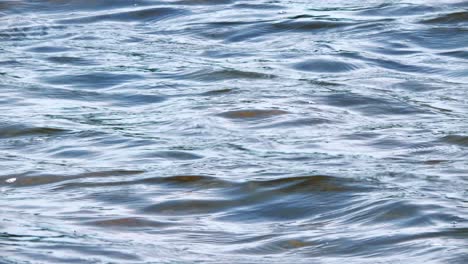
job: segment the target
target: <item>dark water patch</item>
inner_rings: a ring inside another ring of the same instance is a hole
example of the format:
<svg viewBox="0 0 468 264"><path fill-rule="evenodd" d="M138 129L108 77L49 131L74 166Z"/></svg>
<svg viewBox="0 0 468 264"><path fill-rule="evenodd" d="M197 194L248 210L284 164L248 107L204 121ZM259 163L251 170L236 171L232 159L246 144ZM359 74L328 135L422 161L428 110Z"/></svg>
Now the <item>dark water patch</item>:
<svg viewBox="0 0 468 264"><path fill-rule="evenodd" d="M276 10L285 9L285 6L275 5L271 3L267 5L263 4L256 4L244 3L234 4L233 8L250 9L257 9L261 10L268 9Z"/></svg>
<svg viewBox="0 0 468 264"><path fill-rule="evenodd" d="M47 58L47 62L48 61L53 63L70 65L79 66L87 66L96 65L97 63L92 60L87 59L85 58L69 56L52 56Z"/></svg>
<svg viewBox="0 0 468 264"><path fill-rule="evenodd" d="M41 47L36 47L28 49L28 51L32 52L43 53L55 53L69 51L70 49L65 47L47 46L39 46Z"/></svg>
<svg viewBox="0 0 468 264"><path fill-rule="evenodd" d="M84 41L97 41L102 40L102 37L97 36L83 35L78 35L80 36L76 36L72 38L73 40Z"/></svg>
<svg viewBox="0 0 468 264"><path fill-rule="evenodd" d="M341 56L361 60L368 63L371 66L376 66L385 69L397 71L407 73L415 72L416 73L434 73L441 71L436 68L431 67L424 65L412 65L401 62L397 60L391 60L383 58L373 58L364 56L360 54L350 53L345 53Z"/></svg>
<svg viewBox="0 0 468 264"><path fill-rule="evenodd" d="M139 0L131 2L124 0L116 0L111 2L107 1L80 0L47 0L39 2L29 1L22 1L24 2L28 2L26 7L30 10L45 12L57 12L61 13L83 11L94 12L104 10L109 10L121 8L133 8L136 6L144 6L161 3L159 1L149 0Z"/></svg>
<svg viewBox="0 0 468 264"><path fill-rule="evenodd" d="M207 74L200 73L194 75L195 78L200 80L209 81L214 81L234 79L271 79L276 77L272 74L268 74L257 72L246 71L231 69L223 69L225 70L214 71Z"/></svg>
<svg viewBox="0 0 468 264"><path fill-rule="evenodd" d="M275 75L257 72L241 70L233 69L223 69L219 70L211 69L203 69L205 70L200 70L192 72L186 73L165 75L171 78L175 78L174 77L187 79L196 81L209 82L213 82L225 80L248 79L256 80L257 79L272 79L276 77Z"/></svg>
<svg viewBox="0 0 468 264"><path fill-rule="evenodd" d="M291 251L295 249L298 249L306 247L313 247L318 245L310 241L306 241L298 239L281 239L275 238L277 239L271 239L265 240L259 245L249 245L242 249L233 251L233 253L237 254L258 255L264 255L268 256L275 255L281 255Z"/></svg>
<svg viewBox="0 0 468 264"><path fill-rule="evenodd" d="M334 123L333 121L328 119L322 118L298 118L298 119L286 121L275 122L271 124L258 126L255 126L255 128L263 129L282 128L287 128L306 127L311 127L320 125L325 124L330 124Z"/></svg>
<svg viewBox="0 0 468 264"><path fill-rule="evenodd" d="M18 66L22 64L16 60L7 60L5 61L0 61L0 66Z"/></svg>
<svg viewBox="0 0 468 264"><path fill-rule="evenodd" d="M304 81L315 86L324 87L338 87L342 85L340 83L328 81L316 79L299 79L300 81Z"/></svg>
<svg viewBox="0 0 468 264"><path fill-rule="evenodd" d="M300 19L296 17L295 19L287 20L282 22L274 23L271 25L273 29L282 31L309 32L314 32L318 30L332 29L335 28L352 25L355 25L355 23L343 22L336 21L336 19L330 19L329 21L325 20L299 21L298 20Z"/></svg>
<svg viewBox="0 0 468 264"><path fill-rule="evenodd" d="M428 216L423 213L424 209L420 206L412 205L403 201L391 201L381 200L373 204L368 204L364 207L359 209L359 211L355 213L351 213L349 219L347 216L345 221L363 224L387 223L392 222L396 225L399 225L403 227L414 226L430 226L433 224Z"/></svg>
<svg viewBox="0 0 468 264"><path fill-rule="evenodd" d="M147 186L151 185L162 186L169 189L178 189L185 188L189 190L193 189L200 190L205 190L231 187L236 183L234 183L213 177L197 175L176 175L178 176L160 177L149 177L140 179L119 181L114 180L110 181L103 181L95 182L97 181L66 182L61 184L56 190L66 190L78 188L99 188L106 187L125 186L129 187L133 185L140 185Z"/></svg>
<svg viewBox="0 0 468 264"><path fill-rule="evenodd" d="M236 2L235 0L178 0L180 1L175 1L174 4L181 5L210 5L208 6L215 5L227 5Z"/></svg>
<svg viewBox="0 0 468 264"><path fill-rule="evenodd" d="M348 63L340 61L335 60L321 59L313 59L302 62L293 65L293 68L303 71L308 71L322 73L336 73L347 72L352 71L358 69L358 66Z"/></svg>
<svg viewBox="0 0 468 264"><path fill-rule="evenodd" d="M355 23L331 21L319 21L315 20L311 21L299 21L295 19L280 21L280 22L269 20L249 22L228 21L220 22L214 22L202 24L199 29L195 30L198 34L206 38L221 40L227 43L232 43L248 41L262 41L261 38L267 38L269 35L282 36L279 34L286 33L296 32L303 33L330 30L346 26L355 25Z"/></svg>
<svg viewBox="0 0 468 264"><path fill-rule="evenodd" d="M253 109L249 110L239 110L229 111L218 114L218 116L230 119L247 119L245 120L254 119L260 119L272 117L280 115L288 114L289 112L282 110L278 110L274 109L268 110Z"/></svg>
<svg viewBox="0 0 468 264"><path fill-rule="evenodd" d="M5 246L17 245L19 243L39 243L48 239L59 239L63 237L64 236L58 235L52 236L48 235L46 230L38 230L38 234L15 234L11 232L4 232L0 233L0 245ZM46 231L46 232L40 232L42 231Z"/></svg>
<svg viewBox="0 0 468 264"><path fill-rule="evenodd" d="M5 29L0 30L0 40L5 41L12 41L17 42L19 41L24 42L36 40L44 40L52 36L50 35L56 32L63 32L59 35L54 35L53 38L58 39L67 37L71 36L66 33L62 33L66 30L66 26L58 26L38 25L24 26L20 26L12 24Z"/></svg>
<svg viewBox="0 0 468 264"><path fill-rule="evenodd" d="M46 127L34 127L26 125L20 124L5 124L0 127L0 138L10 138L28 136L44 136L44 137L57 135L66 133L70 131L60 128Z"/></svg>
<svg viewBox="0 0 468 264"><path fill-rule="evenodd" d="M0 2L0 11L2 12L7 11L15 7L21 6L23 3L20 1L12 0L14 1L4 1Z"/></svg>
<svg viewBox="0 0 468 264"><path fill-rule="evenodd" d="M237 30L229 33L223 36L227 42L239 42L248 40L253 41L259 37L268 35L273 34L277 35L286 32L313 32L326 30L333 29L344 26L351 25L350 23L344 23L333 21L303 21L287 20L289 21L275 22L269 22L258 24Z"/></svg>
<svg viewBox="0 0 468 264"><path fill-rule="evenodd" d="M392 49L388 47L382 48L384 47L379 47L375 48L371 48L371 52L372 51L376 53L387 55L409 55L421 53L421 51L414 49Z"/></svg>
<svg viewBox="0 0 468 264"><path fill-rule="evenodd" d="M58 21L59 23L66 24L77 24L96 23L104 21L125 22L153 22L158 21L179 15L183 15L188 13L188 11L180 9L170 8L148 8L139 10L118 12L109 14L90 16L81 17L68 19Z"/></svg>
<svg viewBox="0 0 468 264"><path fill-rule="evenodd" d="M468 136L458 135L448 135L450 136L446 136L440 139L443 142L447 143L461 146L466 147L468 147Z"/></svg>
<svg viewBox="0 0 468 264"><path fill-rule="evenodd" d="M398 115L421 114L425 113L430 114L427 112L415 105L400 101L398 101L381 97L382 98L375 98L367 96L350 93L338 93L336 94L332 94L327 96L322 99L324 103L334 106L348 108L361 112L368 115Z"/></svg>
<svg viewBox="0 0 468 264"><path fill-rule="evenodd" d="M184 186L200 188L218 188L224 186L228 186L232 183L215 177L196 175L178 175L174 176L159 178L153 178L142 180L146 183L159 183L164 184L167 186L171 186L177 188Z"/></svg>
<svg viewBox="0 0 468 264"><path fill-rule="evenodd" d="M183 151L157 151L152 153L143 155L140 157L149 158L163 158L173 160L190 160L199 159L203 158L203 156Z"/></svg>
<svg viewBox="0 0 468 264"><path fill-rule="evenodd" d="M145 213L161 215L200 215L217 213L221 213L219 219L224 221L253 220L270 219L283 220L299 218L312 212L307 211L314 205L312 196L322 193L328 193L331 195L345 193L354 188L351 181L344 179L328 176L318 176L311 176L284 178L272 180L268 180L250 181L242 183L234 184L229 189L214 189L218 192L223 193L223 199L188 199L182 198L163 202L142 208L142 212ZM361 187L356 186L357 190Z"/></svg>
<svg viewBox="0 0 468 264"><path fill-rule="evenodd" d="M266 21L237 21L225 20L221 20L219 21L206 23L202 23L198 22L191 24L194 25L203 25L208 27L209 28L216 28L221 29L225 27L239 26L250 25L256 25L262 22L268 22ZM267 21L270 22L270 20Z"/></svg>
<svg viewBox="0 0 468 264"><path fill-rule="evenodd" d="M46 174L32 175L24 174L1 176L0 179L0 184L8 184L15 187L30 187L40 185L53 184L58 183L64 181L80 179L87 178L100 178L109 177L128 176L135 175L143 173L143 171L119 170L114 170L112 171L102 171L90 172L72 175L60 175ZM9 179L15 179L14 181Z"/></svg>
<svg viewBox="0 0 468 264"><path fill-rule="evenodd" d="M395 88L400 89L406 90L414 92L428 92L442 89L445 87L440 87L437 85L430 83L423 82L414 80L408 80L395 84L394 86Z"/></svg>
<svg viewBox="0 0 468 264"><path fill-rule="evenodd" d="M245 57L249 57L253 56L253 54L249 54L244 52L245 51L227 51L211 50L207 50L209 51L204 51L203 54L204 56L212 58L228 58Z"/></svg>
<svg viewBox="0 0 468 264"><path fill-rule="evenodd" d="M393 4L383 5L377 8L372 8L357 12L358 15L367 16L380 16L384 17L403 16L410 16L421 15L435 12L441 9L436 6L427 5L419 4L413 4L407 3L409 4Z"/></svg>
<svg viewBox="0 0 468 264"><path fill-rule="evenodd" d="M147 214L170 215L189 215L210 214L224 210L228 209L233 203L228 200L216 200L212 199L208 200L197 200L181 199L179 200L175 200L163 202L155 205L148 206L142 209L141 212Z"/></svg>
<svg viewBox="0 0 468 264"><path fill-rule="evenodd" d="M427 48L439 50L445 50L462 49L466 47L465 40L468 34L468 29L461 27L448 28L444 27L436 27L425 30L419 30L416 35L415 32L406 34L406 38L418 45L422 47Z"/></svg>
<svg viewBox="0 0 468 264"><path fill-rule="evenodd" d="M41 249L50 251L53 250L61 250L81 254L79 255L88 256L86 262L90 261L96 257L103 257L108 260L131 261L142 261L139 257L133 253L128 253L122 250L121 251L117 250L112 250L110 246L108 249L97 249L93 246L81 245L76 245L72 243L55 243L51 245L45 245L40 247ZM83 259L80 260L83 261Z"/></svg>
<svg viewBox="0 0 468 264"><path fill-rule="evenodd" d="M62 150L52 150L50 154L51 154L52 157L57 158L78 159L84 159L82 158L90 159L94 158L96 154L96 152L90 151L86 149L72 149L66 148Z"/></svg>
<svg viewBox="0 0 468 264"><path fill-rule="evenodd" d="M142 77L140 75L132 74L120 74L104 72L97 72L93 73L87 73L76 75L62 75L47 77L42 78L46 83L56 85L63 85L75 87L79 88L94 89L98 89L107 88L121 84L133 80L141 79Z"/></svg>
<svg viewBox="0 0 468 264"><path fill-rule="evenodd" d="M339 209L340 205L325 204L334 199L347 199L351 202L352 193L356 195L361 192L365 192L367 187L361 186L354 186L353 182L346 179L319 175L315 176L295 177L279 179L270 181L253 181L243 184L240 190L232 190L236 194L246 193L230 204L231 208L224 210L224 213L220 214L219 219L223 221L243 221L247 222L270 221L288 221L297 220L306 217L318 216L330 210L334 210Z"/></svg>
<svg viewBox="0 0 468 264"><path fill-rule="evenodd" d="M390 254L397 248L398 251L409 255L408 259L419 259L421 254L440 254L446 250L444 246L436 242L444 238L444 232L435 232L431 234L418 235L410 234L389 234L384 237L374 236L370 235L362 237L342 237L328 240L319 250L310 252L307 256L311 257L325 251L327 255L330 254L343 257L351 255L357 251L361 252L358 256L352 257L361 260L375 257L388 259L392 261L396 258ZM464 258L464 253L455 257L443 255L440 260L450 263L457 259L454 263L464 263L459 261ZM422 243L431 243L433 246L429 253L422 247L418 247ZM409 250L408 247L412 247L416 250L414 251ZM341 240L345 241L345 243L337 243Z"/></svg>
<svg viewBox="0 0 468 264"><path fill-rule="evenodd" d="M115 101L114 105L118 106L127 107L137 107L139 106L160 103L166 100L166 97L162 96L147 94L108 94L109 98Z"/></svg>
<svg viewBox="0 0 468 264"><path fill-rule="evenodd" d="M280 178L269 180L255 180L244 183L244 187L250 190L273 190L277 188L282 192L289 193L291 190L291 193L303 192L307 193L313 191L322 192L320 191L329 192L344 192L348 190L347 186L351 187L355 180L327 175L312 175L308 176L304 176ZM367 187L363 186L364 191ZM359 186L356 186L359 190Z"/></svg>
<svg viewBox="0 0 468 264"><path fill-rule="evenodd" d="M388 25L396 22L394 18L386 18L384 19L377 19L366 22L361 23L357 23L354 25L350 25L348 28L348 32L351 34L359 34L366 35L370 33L368 32L379 32L383 31L388 30Z"/></svg>
<svg viewBox="0 0 468 264"><path fill-rule="evenodd" d="M428 19L421 21L421 23L428 24L444 24L463 23L467 23L468 21L468 11L462 11L458 12L445 14L441 14L434 18Z"/></svg>
<svg viewBox="0 0 468 264"><path fill-rule="evenodd" d="M346 139L360 141L365 141L371 139L375 139L379 137L380 135L379 133L373 132L354 132L356 133L346 134L342 135L341 137Z"/></svg>
<svg viewBox="0 0 468 264"><path fill-rule="evenodd" d="M427 160L423 162L425 163L423 164L432 165L437 165L445 163L449 163L451 161L447 160Z"/></svg>
<svg viewBox="0 0 468 264"><path fill-rule="evenodd" d="M192 30L192 31L196 33L203 38L228 42L237 42L249 39L249 37L255 36L254 32L259 34L256 36L260 36L260 33L266 31L266 27L260 22L253 22L223 21L217 22L211 22L203 24L197 22Z"/></svg>
<svg viewBox="0 0 468 264"><path fill-rule="evenodd" d="M128 217L124 218L118 218L98 220L87 221L83 223L89 225L106 228L127 229L129 228L134 229L163 228L175 225L174 223L171 223L154 221L138 217Z"/></svg>
<svg viewBox="0 0 468 264"><path fill-rule="evenodd" d="M222 95L229 94L233 93L235 91L234 89L226 88L224 89L213 90L206 92L205 92L200 95L207 96L218 96Z"/></svg>
<svg viewBox="0 0 468 264"><path fill-rule="evenodd" d="M130 92L120 92L120 93L84 90L77 90L72 88L44 87L32 88L28 91L33 95L39 97L59 99L70 101L75 101L80 102L84 101L88 103L96 103L106 105L112 105L118 107L137 107L164 102L167 98L166 96L153 94L142 94Z"/></svg>

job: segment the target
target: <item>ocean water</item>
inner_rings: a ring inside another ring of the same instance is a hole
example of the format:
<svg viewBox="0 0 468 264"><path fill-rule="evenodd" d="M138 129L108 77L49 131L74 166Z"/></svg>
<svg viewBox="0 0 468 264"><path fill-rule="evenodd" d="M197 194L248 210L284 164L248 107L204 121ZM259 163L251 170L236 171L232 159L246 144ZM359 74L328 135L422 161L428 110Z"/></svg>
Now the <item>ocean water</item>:
<svg viewBox="0 0 468 264"><path fill-rule="evenodd" d="M380 0L257 0L182 0L178 1L82 0L0 0L0 263L317 263L468 263L468 1Z"/></svg>

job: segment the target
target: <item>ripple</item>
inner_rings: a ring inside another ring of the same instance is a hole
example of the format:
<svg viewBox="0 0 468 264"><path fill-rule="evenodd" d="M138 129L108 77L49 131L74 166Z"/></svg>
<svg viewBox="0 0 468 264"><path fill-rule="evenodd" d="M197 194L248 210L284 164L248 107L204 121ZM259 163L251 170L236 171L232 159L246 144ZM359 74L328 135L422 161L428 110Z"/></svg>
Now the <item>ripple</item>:
<svg viewBox="0 0 468 264"><path fill-rule="evenodd" d="M239 250L235 250L233 253L237 254L260 255L280 255L292 251L292 250L307 247L311 247L316 246L315 244L307 241L302 241L298 239L270 239L269 241L265 241L261 244L256 246L248 246L245 248Z"/></svg>
<svg viewBox="0 0 468 264"><path fill-rule="evenodd" d="M54 151L50 152L52 156L58 158L70 158L77 159L84 158L88 159L93 157L95 154L95 152L87 150L88 149L68 149L70 148L62 150Z"/></svg>
<svg viewBox="0 0 468 264"><path fill-rule="evenodd" d="M14 0L10 1L2 1L0 4L0 11L8 10L19 5L21 5L22 4L18 1Z"/></svg>
<svg viewBox="0 0 468 264"><path fill-rule="evenodd" d="M8 28L0 30L0 40L5 41L11 41L16 42L20 41L25 42L35 40L44 40L50 37L55 38L53 39L59 38L63 38L68 36L67 34L63 34L59 36L55 35L52 36L53 33L58 31L62 32L67 28L63 26L55 26L57 25L52 26L44 24L40 25L18 26L16 24L12 24Z"/></svg>
<svg viewBox="0 0 468 264"><path fill-rule="evenodd" d="M229 88L224 89L214 90L202 93L201 95L206 96L213 96L227 94L234 92L234 90Z"/></svg>
<svg viewBox="0 0 468 264"><path fill-rule="evenodd" d="M230 119L260 119L267 118L280 115L288 114L288 112L283 110L278 110L274 109L268 110L253 109L249 110L239 110L229 111L218 114L218 116L219 116Z"/></svg>
<svg viewBox="0 0 468 264"><path fill-rule="evenodd" d="M143 173L143 171L117 170L111 171L104 171L90 172L73 175L65 176L67 175L36 175L32 176L24 175L9 175L0 177L0 184L3 184L7 179L15 177L18 179L14 182L14 186L19 187L28 187L38 185L50 184L57 183L64 181L86 178L97 178L108 177L121 176L134 175Z"/></svg>
<svg viewBox="0 0 468 264"><path fill-rule="evenodd" d="M155 157L170 159L173 160L189 160L200 159L204 157L199 155L198 155L187 152L181 151L158 151L150 154L146 154L141 156L146 158Z"/></svg>
<svg viewBox="0 0 468 264"><path fill-rule="evenodd" d="M176 175L178 176L160 177L151 177L140 179L120 181L96 182L67 182L60 185L56 190L65 190L77 188L90 188L94 187L95 188L117 186L146 185L162 185L166 188L174 188L178 189L182 187L190 188L205 189L210 189L214 188L227 187L232 185L232 183L217 178L205 176L197 175Z"/></svg>
<svg viewBox="0 0 468 264"><path fill-rule="evenodd" d="M341 107L351 108L369 115L399 115L414 114L427 113L423 109L419 109L419 107L400 101L395 101L390 99L382 98L375 98L362 95L347 93L342 94L336 93L338 94L332 94L323 98L324 102L330 105Z"/></svg>
<svg viewBox="0 0 468 264"><path fill-rule="evenodd" d="M178 0L180 1L176 1L175 4L182 5L223 5L230 4L235 2L235 0Z"/></svg>
<svg viewBox="0 0 468 264"><path fill-rule="evenodd" d="M159 204L146 207L142 209L142 213L150 214L151 213L155 213L165 215L182 215L205 214L209 214L221 211L226 209L231 203L231 202L223 200L193 200L184 199L178 200L164 202Z"/></svg>
<svg viewBox="0 0 468 264"><path fill-rule="evenodd" d="M21 124L8 124L0 126L0 138L7 138L27 136L50 136L65 133L69 131L62 129L58 128L46 127L33 127Z"/></svg>
<svg viewBox="0 0 468 264"><path fill-rule="evenodd" d="M287 121L282 121L267 125L256 126L256 128L264 129L279 128L300 127L305 127L314 126L333 123L333 121L323 118L298 118L298 119Z"/></svg>
<svg viewBox="0 0 468 264"><path fill-rule="evenodd" d="M166 100L166 97L157 95L147 94L108 94L107 96L105 95L99 97L103 98L108 96L110 100L116 101L114 105L126 107L130 107L146 105L158 103L160 103Z"/></svg>
<svg viewBox="0 0 468 264"><path fill-rule="evenodd" d="M308 71L322 73L334 73L347 72L352 71L358 69L358 67L352 64L334 60L320 59L312 59L306 61L295 64L293 66L295 69L303 71Z"/></svg>
<svg viewBox="0 0 468 264"><path fill-rule="evenodd" d="M450 136L446 136L442 138L441 137L441 141L452 144L462 146L468 146L468 136L456 135L448 135Z"/></svg>
<svg viewBox="0 0 468 264"><path fill-rule="evenodd" d="M354 25L354 23L341 22L334 20L327 21L325 20L319 21L321 20L303 21L295 21L300 18L304 18L301 16L291 20L278 23L272 24L272 28L283 31L284 30L288 31L309 32L318 30L331 29L350 25Z"/></svg>
<svg viewBox="0 0 468 264"><path fill-rule="evenodd" d="M394 5L392 4L384 4L376 8L371 8L358 12L359 15L370 16L411 16L430 13L439 11L438 10L437 6L423 5L425 4L416 5L407 3L409 4Z"/></svg>
<svg viewBox="0 0 468 264"><path fill-rule="evenodd" d="M464 41L468 29L462 28L451 28L436 27L425 30L418 31L418 35L414 34L408 36L408 38L421 47L439 50L456 49L461 49L465 46Z"/></svg>
<svg viewBox="0 0 468 264"><path fill-rule="evenodd" d="M269 20L262 21L246 22L230 21L216 22L201 24L197 24L199 29L194 31L205 38L214 39L220 39L227 43L232 43L250 41L256 40L261 41L261 37L266 37L270 35L280 36L285 33L297 32L306 33L318 31L332 30L337 28L354 25L355 23L332 21L296 21L299 19L290 19L277 22Z"/></svg>
<svg viewBox="0 0 468 264"><path fill-rule="evenodd" d="M269 5L261 4L254 4L240 3L234 5L234 8L238 8L255 9L272 9L276 10L276 9L280 10L285 8L283 6L270 4Z"/></svg>
<svg viewBox="0 0 468 264"><path fill-rule="evenodd" d="M28 51L40 53L55 53L60 52L69 51L70 49L63 47L45 46L39 46L41 47L37 47L28 49Z"/></svg>
<svg viewBox="0 0 468 264"><path fill-rule="evenodd" d="M424 65L412 65L401 62L397 60L391 60L383 58L376 58L366 57L362 55L358 54L344 54L342 55L351 58L358 59L366 62L373 66L382 67L380 68L387 69L402 72L409 73L407 72L424 73L433 73L438 71L436 68ZM396 51L391 51L392 54ZM396 52L402 52L401 50ZM408 53L413 53L412 51Z"/></svg>
<svg viewBox="0 0 468 264"><path fill-rule="evenodd" d="M66 64L78 66L95 65L96 63L91 60L85 59L85 58L66 56L52 56L54 57L49 57L48 56L47 61L59 64Z"/></svg>
<svg viewBox="0 0 468 264"><path fill-rule="evenodd" d="M148 220L142 218L130 217L125 218L121 218L107 219L99 220L87 221L83 224L90 225L99 227L114 228L125 228L123 229L134 228L140 229L147 228L162 228L175 225L171 223L166 223Z"/></svg>
<svg viewBox="0 0 468 264"><path fill-rule="evenodd" d="M200 70L192 72L166 75L171 77L169 78L180 78L197 81L208 82L214 82L224 80L231 80L244 79L249 80L249 79L253 80L260 79L271 79L276 77L270 74L266 74L258 72L254 72L241 70L231 69L223 69L219 70L209 69L203 69L205 70Z"/></svg>
<svg viewBox="0 0 468 264"><path fill-rule="evenodd" d="M188 11L180 9L170 8L144 8L146 9L119 12L108 14L97 15L81 17L62 20L57 22L64 24L91 23L95 23L104 21L127 22L132 22L136 21L141 22L152 22L161 20L166 19L171 17L188 13Z"/></svg>
<svg viewBox="0 0 468 264"><path fill-rule="evenodd" d="M62 85L73 86L73 87L93 89L94 88L102 89L103 88L107 88L121 84L131 80L141 79L141 76L133 74L119 74L103 72L97 72L95 73L90 73L75 75L63 75L47 77L42 78L47 84Z"/></svg>
<svg viewBox="0 0 468 264"><path fill-rule="evenodd" d="M279 221L300 218L309 214L308 208L314 205L304 202L314 195L322 192L340 195L340 193L346 194L351 189L355 188L364 190L364 188L356 186L352 187L352 181L329 176L311 176L284 178L272 180L251 181L242 183L232 183L228 185L216 185L214 191L221 193L224 198L199 199L179 198L161 202L153 205L142 207L141 212L146 214L167 215L196 215L217 214L220 220L225 221L249 221L274 220ZM226 190L222 187L228 187Z"/></svg>
<svg viewBox="0 0 468 264"><path fill-rule="evenodd" d="M443 24L460 23L464 23L468 22L468 12L464 11L459 12L445 14L442 14L435 18L423 20L422 23L429 24Z"/></svg>

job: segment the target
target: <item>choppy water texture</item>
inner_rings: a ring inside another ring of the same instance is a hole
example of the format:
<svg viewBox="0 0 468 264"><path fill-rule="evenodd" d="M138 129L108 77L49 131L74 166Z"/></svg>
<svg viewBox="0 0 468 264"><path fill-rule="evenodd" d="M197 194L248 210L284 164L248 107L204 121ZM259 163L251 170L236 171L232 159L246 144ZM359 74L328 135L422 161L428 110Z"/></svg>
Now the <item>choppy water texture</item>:
<svg viewBox="0 0 468 264"><path fill-rule="evenodd" d="M298 0L257 1L227 0L133 1L125 0L0 0L0 263L450 263L468 263L468 1Z"/></svg>

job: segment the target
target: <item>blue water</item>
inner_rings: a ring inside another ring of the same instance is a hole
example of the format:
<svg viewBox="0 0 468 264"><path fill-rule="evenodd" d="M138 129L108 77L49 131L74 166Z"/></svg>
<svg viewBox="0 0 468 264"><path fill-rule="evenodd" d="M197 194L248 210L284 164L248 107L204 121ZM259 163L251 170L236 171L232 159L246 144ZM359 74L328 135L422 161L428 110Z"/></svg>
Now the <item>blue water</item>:
<svg viewBox="0 0 468 264"><path fill-rule="evenodd" d="M0 0L0 263L344 263L468 263L468 1L379 0L259 1L226 0L138 1L108 0Z"/></svg>

